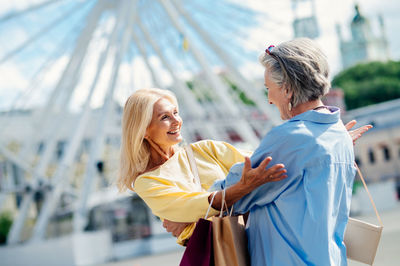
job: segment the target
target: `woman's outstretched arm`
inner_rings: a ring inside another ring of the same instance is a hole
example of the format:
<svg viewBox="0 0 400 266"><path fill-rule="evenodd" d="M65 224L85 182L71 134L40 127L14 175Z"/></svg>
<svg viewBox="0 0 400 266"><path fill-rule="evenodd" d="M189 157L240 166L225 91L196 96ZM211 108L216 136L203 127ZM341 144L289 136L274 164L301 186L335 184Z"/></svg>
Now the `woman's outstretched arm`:
<svg viewBox="0 0 400 266"><path fill-rule="evenodd" d="M269 157L265 158L256 168L251 168L251 162L249 157L245 157L244 168L243 166L242 176L239 182L231 186L225 190L225 201L228 207L232 206L236 202L244 196L248 194L256 188L265 183L279 181L287 177L286 172L283 164L276 164L270 168L266 168L272 159L273 158ZM222 204L223 192L222 190L217 192L217 193L211 206L215 209L220 209ZM209 197L209 202L211 202L212 194Z"/></svg>

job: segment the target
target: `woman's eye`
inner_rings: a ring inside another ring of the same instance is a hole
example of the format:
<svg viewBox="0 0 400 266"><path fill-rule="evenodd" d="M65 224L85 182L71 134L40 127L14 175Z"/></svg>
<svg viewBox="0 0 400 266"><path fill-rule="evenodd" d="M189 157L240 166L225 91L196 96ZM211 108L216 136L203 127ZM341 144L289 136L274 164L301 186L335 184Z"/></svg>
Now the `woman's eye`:
<svg viewBox="0 0 400 266"><path fill-rule="evenodd" d="M161 117L161 120L164 120L169 117L166 115L165 115Z"/></svg>
<svg viewBox="0 0 400 266"><path fill-rule="evenodd" d="M174 111L174 115L178 114L178 111Z"/></svg>

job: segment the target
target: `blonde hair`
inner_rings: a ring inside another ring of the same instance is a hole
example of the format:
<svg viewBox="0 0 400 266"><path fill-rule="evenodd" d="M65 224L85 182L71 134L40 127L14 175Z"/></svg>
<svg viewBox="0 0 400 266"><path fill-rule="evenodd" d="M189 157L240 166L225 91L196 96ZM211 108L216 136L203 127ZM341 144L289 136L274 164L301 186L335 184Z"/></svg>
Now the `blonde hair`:
<svg viewBox="0 0 400 266"><path fill-rule="evenodd" d="M285 42L277 46L272 48L269 54L265 53L260 55L259 60L262 65L267 68L271 76L271 80L289 92L293 92L291 103L294 108L299 104L318 99L327 93L331 85L328 77L329 69L327 59L325 55L313 40L306 38L300 38Z"/></svg>
<svg viewBox="0 0 400 266"><path fill-rule="evenodd" d="M125 104L122 117L122 134L120 160L119 176L117 181L117 185L121 193L127 189L133 190L133 184L137 176L145 171L150 158L150 147L148 143L144 138L146 133L146 130L150 124L152 119L154 105L159 99L166 98L178 106L175 95L171 91L155 88L138 90L129 97Z"/></svg>

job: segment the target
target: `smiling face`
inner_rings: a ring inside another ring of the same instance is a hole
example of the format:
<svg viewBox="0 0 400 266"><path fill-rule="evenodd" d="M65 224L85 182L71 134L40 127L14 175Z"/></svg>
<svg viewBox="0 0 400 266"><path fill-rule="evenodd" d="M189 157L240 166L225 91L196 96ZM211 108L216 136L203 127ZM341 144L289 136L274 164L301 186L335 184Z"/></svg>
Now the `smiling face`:
<svg viewBox="0 0 400 266"><path fill-rule="evenodd" d="M289 100L291 95L287 95L289 94L280 86L271 79L271 75L267 68L265 68L264 77L264 82L266 87L268 91L268 103L276 105L279 110L281 118L281 119L286 120L291 118L290 112L289 109Z"/></svg>
<svg viewBox="0 0 400 266"><path fill-rule="evenodd" d="M177 106L169 100L165 98L162 98L154 104L153 110L153 114L151 122L146 131L146 138L150 139L157 144L158 144L163 151L167 151L174 145L182 141L182 137L180 131L182 124L182 120L179 114Z"/></svg>

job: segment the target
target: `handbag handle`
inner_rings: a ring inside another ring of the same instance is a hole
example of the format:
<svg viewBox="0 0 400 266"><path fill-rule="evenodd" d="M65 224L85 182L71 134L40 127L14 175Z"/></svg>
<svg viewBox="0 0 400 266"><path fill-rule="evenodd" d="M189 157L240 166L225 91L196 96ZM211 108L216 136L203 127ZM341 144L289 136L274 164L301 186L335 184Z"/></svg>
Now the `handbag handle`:
<svg viewBox="0 0 400 266"><path fill-rule="evenodd" d="M195 178L193 179L194 183L198 185L199 189L199 191L203 191L202 190L200 179L199 177L197 165L195 161L192 148L190 144L189 144L184 147L184 148L188 157L189 163L193 174Z"/></svg>
<svg viewBox="0 0 400 266"><path fill-rule="evenodd" d="M217 194L218 191L214 191L216 192L213 192L213 196L212 197L208 208L205 216L204 219L207 219L208 217L209 212L211 207L216 194Z"/></svg>
<svg viewBox="0 0 400 266"><path fill-rule="evenodd" d="M355 166L362 182L367 193L369 197L371 203L373 207L378 220L381 226L383 226L383 224L380 217L374 202L372 197L369 191L365 181L361 172L356 162L355 165Z"/></svg>
<svg viewBox="0 0 400 266"><path fill-rule="evenodd" d="M198 185L200 192L202 189L200 179L199 177L197 165L194 159L193 151L191 145L189 144L184 147L185 151L186 151L191 169L194 176L195 177L193 181ZM216 193L217 195L217 190L216 192L214 192L212 197L204 219L207 219L210 209L214 200ZM224 203L225 193L225 189L224 191L223 197L223 201Z"/></svg>
<svg viewBox="0 0 400 266"><path fill-rule="evenodd" d="M233 205L230 212L226 202L225 197L226 192L226 188L225 187L222 191L222 199L220 213L219 217L222 218L223 214L223 209L225 205L226 211L229 215L230 216L231 216L233 208Z"/></svg>
<svg viewBox="0 0 400 266"><path fill-rule="evenodd" d="M222 195L221 206L220 213L219 217L221 218L223 214L223 208L225 204L226 206L225 197L226 191L224 188L222 191Z"/></svg>
<svg viewBox="0 0 400 266"><path fill-rule="evenodd" d="M192 172L194 176L195 177L193 181L198 185L200 192L202 189L200 179L199 177L197 165L195 161L192 148L190 144L184 147L185 150L188 157L189 162ZM228 212L228 208L226 204L225 197L225 188L223 191L220 215L221 218L222 216L223 206L225 205ZM208 215L214 199L218 191L214 192L207 211L204 219L207 219Z"/></svg>
<svg viewBox="0 0 400 266"><path fill-rule="evenodd" d="M225 199L225 189L223 189L222 192L222 200L220 213L219 217L221 218L223 213L223 207L225 204L226 208L227 212L228 212L228 208ZM209 212L213 202L216 195L219 191L215 191L214 193L213 191L213 195L212 197L208 208L205 216L204 219L207 219ZM233 207L232 206L232 209L230 213L229 214L230 217L233 209Z"/></svg>

